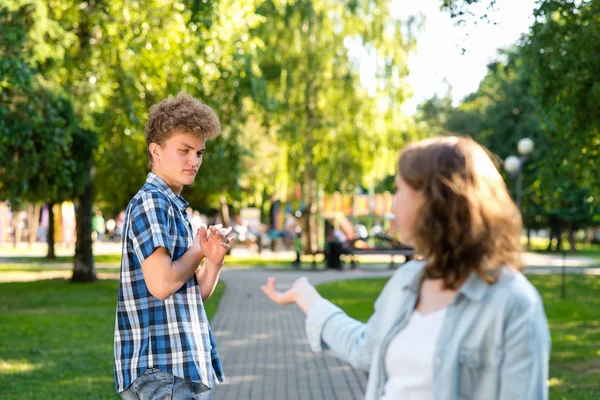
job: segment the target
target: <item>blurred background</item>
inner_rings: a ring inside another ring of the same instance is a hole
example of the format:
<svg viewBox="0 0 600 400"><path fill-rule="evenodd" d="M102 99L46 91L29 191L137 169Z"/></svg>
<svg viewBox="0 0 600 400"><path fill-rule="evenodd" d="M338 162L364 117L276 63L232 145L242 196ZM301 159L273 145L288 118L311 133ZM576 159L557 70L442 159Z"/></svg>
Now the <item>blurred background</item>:
<svg viewBox="0 0 600 400"><path fill-rule="evenodd" d="M600 0L226 0L142 1L0 0L0 281L35 281L0 284L0 391L3 398L40 398L25 383L38 377L49 398L107 398L112 394L111 345L125 206L144 182L149 167L143 130L149 106L183 89L217 110L224 134L209 143L196 183L181 193L189 202L188 217L194 228L215 222L233 226L239 239L226 264L251 267L346 268L359 258L363 264L392 266L413 256L397 234L390 211L397 157L404 144L433 135L468 135L490 149L524 218L523 242L527 266L573 267L597 274L571 283L572 291L567 293L564 275L535 280L548 308L555 347L550 382L555 398L598 398L600 325L597 268L600 263L600 24ZM70 282L97 282L92 285L70 285L39 279L68 278ZM222 289L221 285L209 312L212 317Z"/></svg>

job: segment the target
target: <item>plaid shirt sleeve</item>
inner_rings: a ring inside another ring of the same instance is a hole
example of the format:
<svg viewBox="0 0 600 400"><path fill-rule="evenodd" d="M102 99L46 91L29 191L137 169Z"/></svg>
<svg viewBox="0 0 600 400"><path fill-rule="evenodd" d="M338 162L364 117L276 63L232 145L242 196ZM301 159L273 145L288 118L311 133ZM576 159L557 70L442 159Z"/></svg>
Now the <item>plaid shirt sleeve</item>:
<svg viewBox="0 0 600 400"><path fill-rule="evenodd" d="M172 208L168 200L163 194L155 192L148 192L140 197L136 205L131 212L131 228L129 232L133 250L141 265L158 247L165 247L171 256L173 256L171 238L172 219L170 215L172 212Z"/></svg>

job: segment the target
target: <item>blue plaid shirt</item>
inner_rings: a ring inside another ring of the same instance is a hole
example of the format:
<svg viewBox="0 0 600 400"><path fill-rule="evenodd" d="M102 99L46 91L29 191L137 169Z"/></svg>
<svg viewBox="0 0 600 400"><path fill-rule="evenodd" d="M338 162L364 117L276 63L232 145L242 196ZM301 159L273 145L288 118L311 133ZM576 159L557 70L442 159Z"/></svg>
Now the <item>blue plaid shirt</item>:
<svg viewBox="0 0 600 400"><path fill-rule="evenodd" d="M127 208L124 226L122 258L119 292L116 314L114 349L115 364L114 368L117 393L126 390L137 377L149 368L156 368L193 382L200 382L211 388L225 379L204 306L195 273L176 293L162 301L152 296L145 283L141 267L142 262L159 247L167 248L173 261L179 259L193 243L192 227L186 216L187 201L173 192L163 180L153 173L149 173L143 186L130 202Z"/></svg>

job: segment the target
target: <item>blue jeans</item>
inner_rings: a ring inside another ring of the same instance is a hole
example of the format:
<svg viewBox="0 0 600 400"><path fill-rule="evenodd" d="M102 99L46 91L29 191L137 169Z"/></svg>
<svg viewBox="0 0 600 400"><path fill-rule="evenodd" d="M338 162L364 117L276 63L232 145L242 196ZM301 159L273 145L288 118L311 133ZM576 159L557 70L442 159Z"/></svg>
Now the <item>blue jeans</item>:
<svg viewBox="0 0 600 400"><path fill-rule="evenodd" d="M136 378L129 388L120 393L121 399L128 400L211 400L211 389L201 383L191 382L168 373L156 368L149 368L142 374Z"/></svg>

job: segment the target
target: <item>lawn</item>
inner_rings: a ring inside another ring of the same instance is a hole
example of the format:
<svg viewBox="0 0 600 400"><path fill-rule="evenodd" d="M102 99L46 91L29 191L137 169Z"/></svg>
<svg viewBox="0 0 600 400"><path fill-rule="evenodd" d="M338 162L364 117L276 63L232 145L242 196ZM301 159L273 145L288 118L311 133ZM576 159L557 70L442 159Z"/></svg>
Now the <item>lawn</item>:
<svg viewBox="0 0 600 400"><path fill-rule="evenodd" d="M50 260L42 256L23 256L5 257L0 256L0 272L5 271L31 271L35 272L65 269L72 269L73 256L60 256L53 260ZM246 257L230 256L226 256L225 265L245 268L260 267L266 268L291 269L293 259L277 258L264 258L259 255ZM103 254L94 256L96 264L104 264L106 269L115 270L118 272L121 259L121 254ZM302 256L302 268L312 268L312 256ZM316 258L318 268L322 268L324 263L323 256Z"/></svg>
<svg viewBox="0 0 600 400"><path fill-rule="evenodd" d="M561 283L560 276L545 276L529 276L530 281L538 288L543 297L552 337L552 349L550 371L550 400L585 400L600 399L600 276L569 276L567 283L567 300L560 299ZM319 285L318 289L321 294L341 307L352 317L366 321L373 311L372 305L387 279L366 279L336 282Z"/></svg>
<svg viewBox="0 0 600 400"><path fill-rule="evenodd" d="M115 399L113 371L113 335L118 282L105 280L90 284L72 284L63 279L28 282L0 283L0 365L0 400L46 400ZM225 286L220 282L215 292L205 305L210 319L214 314Z"/></svg>

